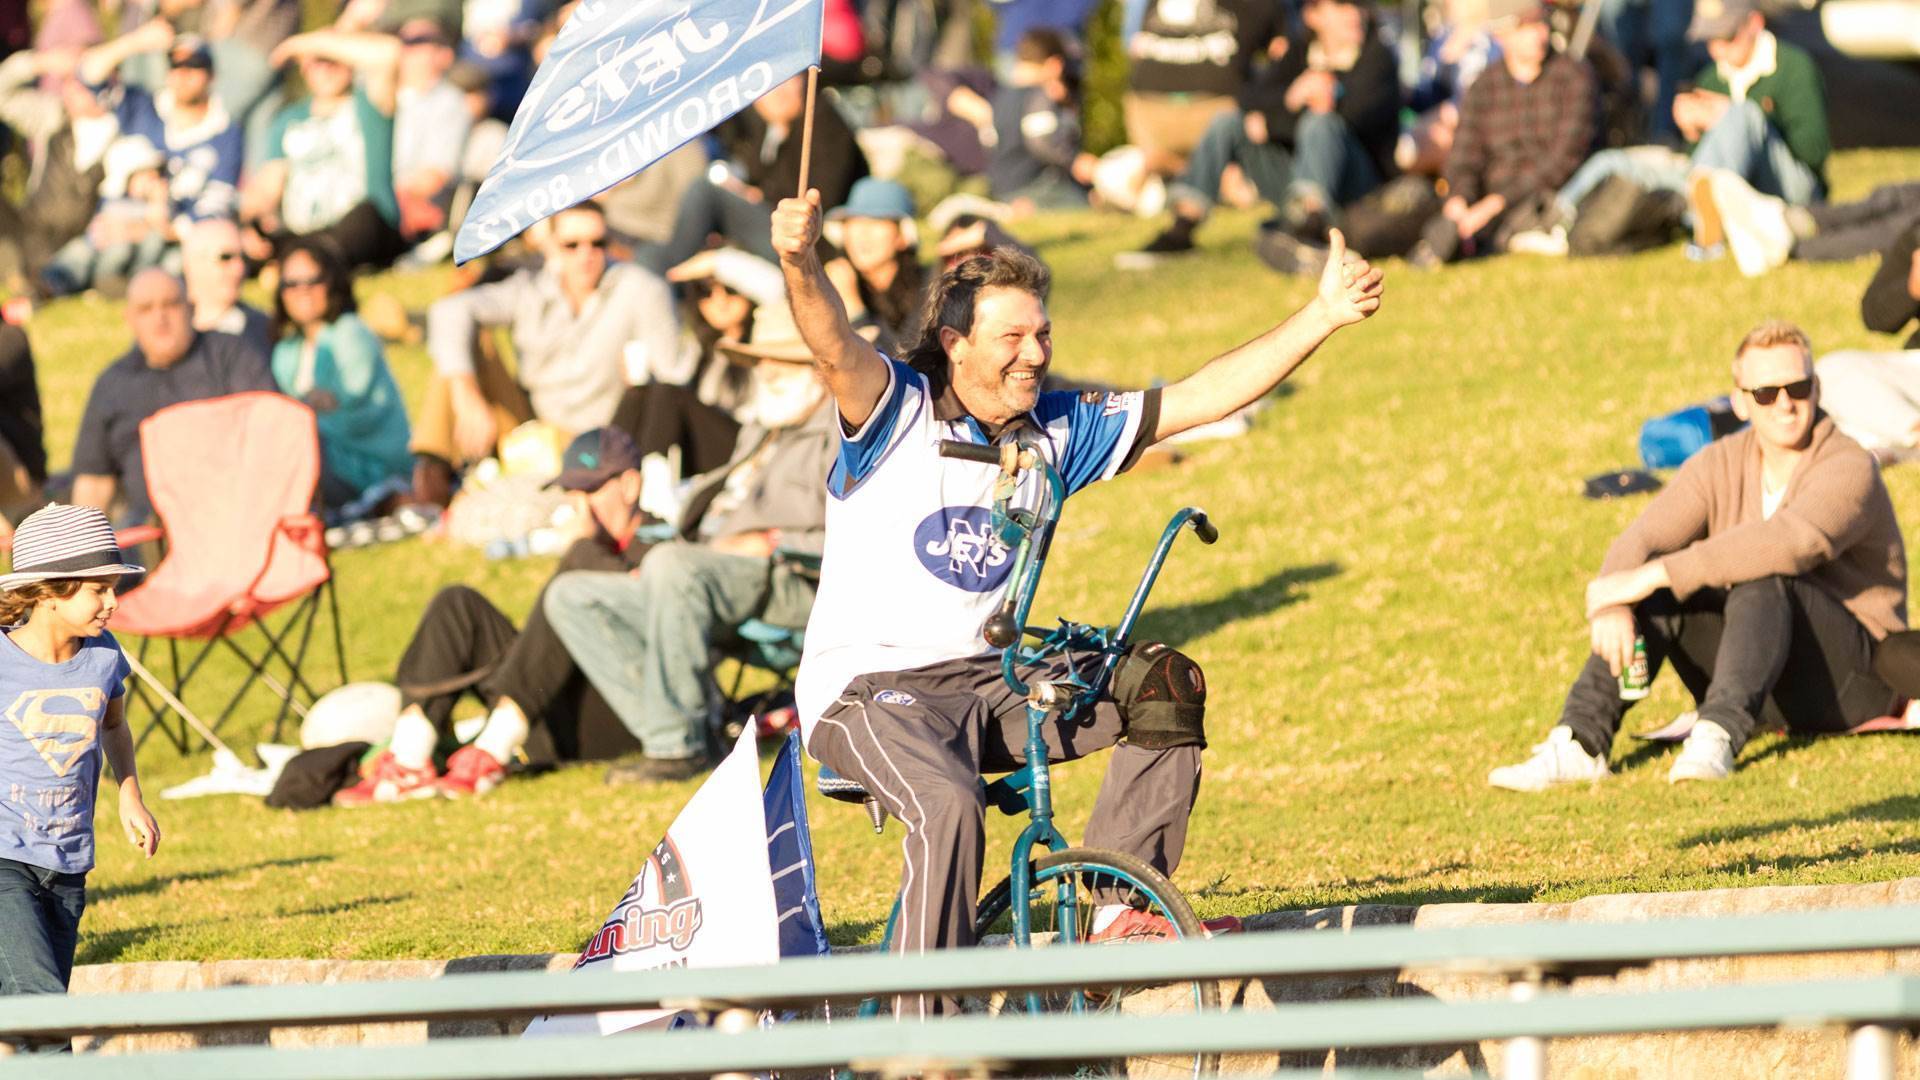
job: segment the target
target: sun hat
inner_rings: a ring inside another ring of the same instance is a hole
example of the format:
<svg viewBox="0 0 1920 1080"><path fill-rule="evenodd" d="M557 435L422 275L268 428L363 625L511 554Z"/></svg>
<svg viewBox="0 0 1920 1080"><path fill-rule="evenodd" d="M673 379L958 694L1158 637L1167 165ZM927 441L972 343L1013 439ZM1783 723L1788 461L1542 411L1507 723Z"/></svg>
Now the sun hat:
<svg viewBox="0 0 1920 1080"><path fill-rule="evenodd" d="M812 363L813 357L801 335L789 306L784 303L762 304L754 310L752 333L747 341L731 338L721 340L716 347L733 358L750 363L762 359L791 363Z"/></svg>
<svg viewBox="0 0 1920 1080"><path fill-rule="evenodd" d="M846 203L831 210L826 214L827 220L843 220L849 218L870 218L900 221L911 220L915 215L913 199L909 190L898 182L865 176L852 186Z"/></svg>
<svg viewBox="0 0 1920 1080"><path fill-rule="evenodd" d="M31 514L16 529L13 540L12 572L0 576L0 592L9 591L40 581L71 578L101 578L143 573L145 568L125 563L107 517L96 508L54 503Z"/></svg>
<svg viewBox="0 0 1920 1080"><path fill-rule="evenodd" d="M911 249L919 243L912 195L904 186L894 181L865 177L855 183L849 193L847 203L826 211L822 229L826 241L837 248L843 245L845 222L854 219L872 219L893 221L899 226L907 248Z"/></svg>
<svg viewBox="0 0 1920 1080"><path fill-rule="evenodd" d="M622 429L609 426L588 431L574 438L563 452L561 471L547 484L570 491L591 492L597 490L609 480L627 471L641 468L641 455L631 437Z"/></svg>

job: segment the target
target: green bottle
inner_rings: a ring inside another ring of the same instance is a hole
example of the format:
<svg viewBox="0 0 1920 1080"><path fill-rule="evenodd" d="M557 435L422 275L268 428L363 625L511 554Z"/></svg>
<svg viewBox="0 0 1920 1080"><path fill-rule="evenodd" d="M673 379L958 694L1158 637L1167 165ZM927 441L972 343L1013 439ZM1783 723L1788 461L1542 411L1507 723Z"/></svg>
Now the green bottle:
<svg viewBox="0 0 1920 1080"><path fill-rule="evenodd" d="M1626 701L1639 701L1649 694L1651 680L1644 636L1636 635L1631 660L1619 676L1620 698Z"/></svg>

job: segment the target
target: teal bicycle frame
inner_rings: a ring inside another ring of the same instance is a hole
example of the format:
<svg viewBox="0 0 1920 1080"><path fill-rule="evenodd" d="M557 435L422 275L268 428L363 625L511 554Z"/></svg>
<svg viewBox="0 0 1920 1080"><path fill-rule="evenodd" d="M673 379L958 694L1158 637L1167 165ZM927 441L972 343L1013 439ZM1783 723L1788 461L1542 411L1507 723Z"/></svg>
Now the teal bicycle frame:
<svg viewBox="0 0 1920 1080"><path fill-rule="evenodd" d="M1038 843L1055 852L1070 846L1054 826L1048 752L1042 733L1050 714L1069 722L1098 699L1130 644L1130 634L1171 548L1183 528L1190 526L1202 543L1213 544L1219 535L1203 510L1189 506L1177 511L1167 523L1118 626L1109 629L1063 620L1051 630L1025 625L1066 497L1065 483L1051 463L1032 449L942 441L941 456L999 464L1003 470L992 511L992 526L1001 542L1016 548L1012 590L1002 609L982 629L988 643L1002 649L1002 676L1008 687L1027 700L1026 766L986 786L986 799L1009 816L1026 809L1030 818L1011 851L1010 905L1015 943L1022 948L1031 944L1031 853ZM1088 678L1070 661L1065 679L1023 682L1019 668L1063 657L1099 655ZM1039 469L1048 494L1037 511L1011 506L1023 470ZM1069 943L1078 932L1076 887L1069 877L1061 883L1059 931ZM1032 646L1021 644L1026 636L1039 639Z"/></svg>

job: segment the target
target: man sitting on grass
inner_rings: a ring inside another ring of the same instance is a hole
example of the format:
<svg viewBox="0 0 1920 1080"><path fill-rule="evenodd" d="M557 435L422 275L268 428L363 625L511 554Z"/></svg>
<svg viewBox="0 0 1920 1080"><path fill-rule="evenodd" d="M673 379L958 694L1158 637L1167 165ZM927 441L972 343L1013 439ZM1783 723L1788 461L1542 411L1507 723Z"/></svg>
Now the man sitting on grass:
<svg viewBox="0 0 1920 1080"><path fill-rule="evenodd" d="M428 604L399 663L396 679L407 701L387 750L365 766L359 783L334 795L335 805L354 806L435 796L458 797L485 795L506 778L506 766L524 750L534 761L612 756L631 747L605 703L586 680L536 601L521 629L478 591L463 584L443 588ZM562 472L551 482L573 498L579 532L555 571L556 576L575 570L629 571L638 565L650 546L636 537L644 518L637 505L641 488L640 454L624 431L606 426L579 435L565 450ZM485 726L473 740L450 754L444 776L434 771L434 751L452 732L453 710L465 692L479 697L490 709Z"/></svg>
<svg viewBox="0 0 1920 1080"><path fill-rule="evenodd" d="M1900 528L1873 458L1821 412L1810 344L1803 331L1789 323L1768 320L1748 333L1735 352L1734 411L1752 425L1696 454L1611 547L1585 598L1593 651L1568 696L1559 722L1526 762L1492 770L1492 785L1524 792L1605 777L1610 743L1629 707L1618 678L1633 659L1637 637L1643 638L1649 679L1670 660L1698 704L1698 718L1669 773L1670 782L1725 779L1741 747L1761 723L1782 723L1799 734L1843 730L1890 711L1895 695L1871 670L1875 643L1906 626L1906 560Z"/></svg>

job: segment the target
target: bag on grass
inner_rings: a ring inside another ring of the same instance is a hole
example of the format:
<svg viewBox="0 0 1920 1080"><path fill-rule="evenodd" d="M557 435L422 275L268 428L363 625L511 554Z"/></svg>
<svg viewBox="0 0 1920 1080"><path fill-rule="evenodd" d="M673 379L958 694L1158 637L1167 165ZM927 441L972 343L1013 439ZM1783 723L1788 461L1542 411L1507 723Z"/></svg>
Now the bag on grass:
<svg viewBox="0 0 1920 1080"><path fill-rule="evenodd" d="M1639 452L1646 469L1676 468L1712 441L1739 430L1745 425L1732 411L1730 398L1723 396L1705 403L1690 406L1643 423L1639 438Z"/></svg>
<svg viewBox="0 0 1920 1080"><path fill-rule="evenodd" d="M372 746L364 742L348 742L300 752L287 762L266 801L268 807L295 809L311 809L329 805L334 794L358 781L361 758Z"/></svg>

